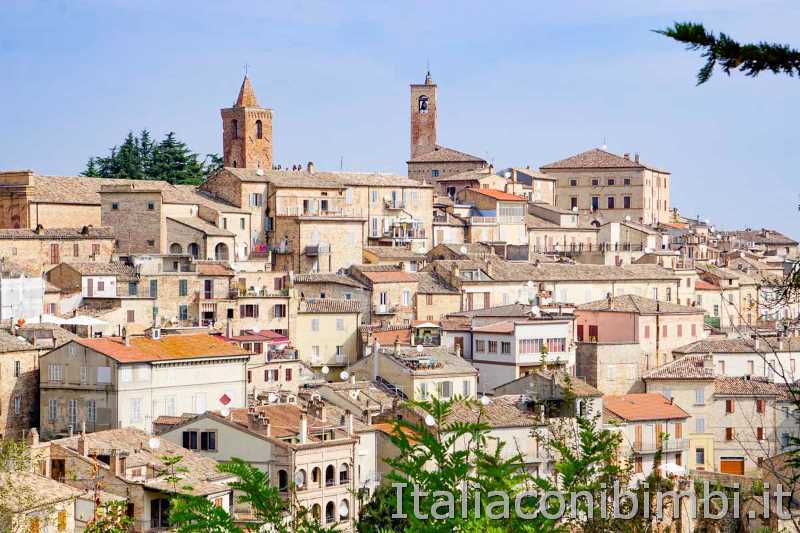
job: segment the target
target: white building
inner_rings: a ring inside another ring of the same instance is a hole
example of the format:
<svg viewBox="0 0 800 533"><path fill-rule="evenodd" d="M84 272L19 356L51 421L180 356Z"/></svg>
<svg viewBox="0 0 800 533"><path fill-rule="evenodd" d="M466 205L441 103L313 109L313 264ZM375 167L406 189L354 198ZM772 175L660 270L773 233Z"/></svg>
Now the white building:
<svg viewBox="0 0 800 533"><path fill-rule="evenodd" d="M472 364L480 373L480 391L487 391L525 375L546 365L555 364L563 365L568 373L574 375L575 361L575 346L573 340L573 326L574 316L568 316L509 320L472 327Z"/></svg>
<svg viewBox="0 0 800 533"><path fill-rule="evenodd" d="M21 270L2 263L0 267L0 320L19 319L28 320L39 316L43 313L44 299L44 280L40 277L30 277Z"/></svg>
<svg viewBox="0 0 800 533"><path fill-rule="evenodd" d="M720 376L735 377L763 377L770 381L785 382L793 382L800 379L800 368L797 364L800 360L800 337L789 336L758 339L703 339L672 350L675 359L688 355L712 355L715 372Z"/></svg>

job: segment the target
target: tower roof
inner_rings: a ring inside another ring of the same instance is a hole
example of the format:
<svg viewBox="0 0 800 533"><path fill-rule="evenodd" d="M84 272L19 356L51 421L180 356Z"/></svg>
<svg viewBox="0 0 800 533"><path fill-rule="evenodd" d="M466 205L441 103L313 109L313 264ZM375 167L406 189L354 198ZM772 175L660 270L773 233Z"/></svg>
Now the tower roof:
<svg viewBox="0 0 800 533"><path fill-rule="evenodd" d="M425 84L428 85L432 85L433 83L431 74L429 69L426 74L425 80Z"/></svg>
<svg viewBox="0 0 800 533"><path fill-rule="evenodd" d="M249 77L245 75L234 107L258 107L258 104L253 87Z"/></svg>

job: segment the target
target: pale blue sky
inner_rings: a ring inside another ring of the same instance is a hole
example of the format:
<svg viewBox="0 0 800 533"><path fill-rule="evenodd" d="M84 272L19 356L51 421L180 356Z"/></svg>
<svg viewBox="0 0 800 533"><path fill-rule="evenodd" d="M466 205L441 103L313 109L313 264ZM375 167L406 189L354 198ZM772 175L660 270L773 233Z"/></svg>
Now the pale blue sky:
<svg viewBox="0 0 800 533"><path fill-rule="evenodd" d="M31 168L40 173L74 174L82 170L88 155L103 154L129 131L147 128L159 136L172 129L199 153L221 152L219 108L233 102L247 62L261 104L273 108L275 161L284 164L312 160L322 169L338 169L341 156L347 169L404 172L408 151L408 83L422 81L427 59L439 88L440 143L494 160L497 166L543 164L601 144L605 138L611 152L640 152L643 160L672 171L672 203L688 215L700 214L722 227L768 225L800 238L796 171L800 162L796 131L800 80L767 75L754 79L716 74L704 87L693 86L701 58L651 31L677 20L695 20L744 40L770 39L800 45L800 5L795 1L699 1L423 2L249 2L130 0L3 0L0 15L0 169Z"/></svg>

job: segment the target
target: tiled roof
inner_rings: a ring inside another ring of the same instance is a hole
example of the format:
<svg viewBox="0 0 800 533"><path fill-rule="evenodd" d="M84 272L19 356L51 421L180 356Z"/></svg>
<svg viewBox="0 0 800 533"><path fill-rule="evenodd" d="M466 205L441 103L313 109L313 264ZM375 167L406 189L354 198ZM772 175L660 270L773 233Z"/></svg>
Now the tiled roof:
<svg viewBox="0 0 800 533"><path fill-rule="evenodd" d="M274 170L263 170L259 174L258 169L225 167L225 170L233 174L239 179L246 182L258 182L267 183L280 188L316 188L343 189L349 186L404 187L429 188L432 187L404 176L382 173L337 172L315 171L311 173L306 171Z"/></svg>
<svg viewBox="0 0 800 533"><path fill-rule="evenodd" d="M524 197L493 189L474 188L470 191L493 198L500 201L510 201L527 202L527 199Z"/></svg>
<svg viewBox="0 0 800 533"><path fill-rule="evenodd" d="M339 299L329 298L317 298L313 299L305 299L300 301L299 312L302 313L357 313L361 312L360 306L360 302L356 300Z"/></svg>
<svg viewBox="0 0 800 533"><path fill-rule="evenodd" d="M36 348L22 337L13 335L6 329L0 329L0 353L5 353L21 351L33 350Z"/></svg>
<svg viewBox="0 0 800 533"><path fill-rule="evenodd" d="M368 271L361 274L373 283L410 283L418 280L410 273L403 271Z"/></svg>
<svg viewBox="0 0 800 533"><path fill-rule="evenodd" d="M458 290L452 287L436 274L431 272L420 272L412 274L418 282L417 294L461 294Z"/></svg>
<svg viewBox="0 0 800 533"><path fill-rule="evenodd" d="M323 284L327 283L332 284L336 284L353 287L362 288L364 287L351 277L333 273L309 273L307 274L295 274L294 279L294 284Z"/></svg>
<svg viewBox="0 0 800 533"><path fill-rule="evenodd" d="M625 421L636 421L682 419L689 418L688 413L659 393L640 393L636 394L616 395L604 395L603 400L603 408L614 416Z"/></svg>
<svg viewBox="0 0 800 533"><path fill-rule="evenodd" d="M177 192L182 195L183 202L173 202L176 203L195 203L209 208L222 213L234 213L249 214L249 210L235 206L222 199L210 196L207 192L198 189L196 185L173 185Z"/></svg>
<svg viewBox="0 0 800 533"><path fill-rule="evenodd" d="M485 159L449 148L437 145L432 151L419 155L410 159L408 163L429 163L452 162L465 162L486 163Z"/></svg>
<svg viewBox="0 0 800 533"><path fill-rule="evenodd" d="M591 281L632 280L675 280L679 277L672 272L657 265L627 265L621 266L582 264L546 263L536 264L505 261L495 257L490 257L486 260L491 264L490 272L483 268L492 279L499 281Z"/></svg>
<svg viewBox="0 0 800 533"><path fill-rule="evenodd" d="M531 305L517 303L505 305L492 307L468 311L463 311L449 314L448 317L467 317L471 318L476 317L525 317L529 315L531 311Z"/></svg>
<svg viewBox="0 0 800 533"><path fill-rule="evenodd" d="M513 333L515 329L515 322L512 320L506 321L496 322L491 324L473 327L471 331L478 333L497 333L506 334Z"/></svg>
<svg viewBox="0 0 800 533"><path fill-rule="evenodd" d="M635 168L642 169L646 168L660 172L668 172L643 163L627 158L599 149L591 149L555 162L540 166L541 170L560 169L612 169Z"/></svg>
<svg viewBox="0 0 800 533"><path fill-rule="evenodd" d="M720 232L724 235L732 236L738 239L757 244L766 244L779 245L783 244L790 245L798 245L797 241L775 230L765 228L758 230L738 230L726 232Z"/></svg>
<svg viewBox="0 0 800 533"><path fill-rule="evenodd" d="M124 263L118 262L111 262L107 263L99 262L80 262L78 263L67 263L68 265L83 276L115 276L121 280L132 280L136 278L136 272L132 267Z"/></svg>
<svg viewBox="0 0 800 533"><path fill-rule="evenodd" d="M576 397L602 397L603 393L599 390L578 377L572 376L563 370L555 370L551 371L542 369L538 369L530 373L525 374L516 379L498 386L494 390L496 394L510 385L514 384L514 390L519 390L520 385L525 386L526 382L528 387L532 387L534 380L544 379L556 384L562 388L561 394L553 396L562 398L566 395L563 393L567 390ZM555 398L549 397L545 399L553 399Z"/></svg>
<svg viewBox="0 0 800 533"><path fill-rule="evenodd" d="M369 340L369 344L376 340L381 346L391 346L397 343L407 346L411 344L412 332L410 328L400 328L396 329L391 329L374 331L370 333Z"/></svg>
<svg viewBox="0 0 800 533"><path fill-rule="evenodd" d="M91 338L78 338L75 342L122 363L163 361L210 357L225 357L248 356L248 352L216 336L204 334L178 334L174 335L163 335L160 339L156 340L143 336L135 336L130 338L129 346L125 345L123 339L115 337Z"/></svg>
<svg viewBox="0 0 800 533"><path fill-rule="evenodd" d="M478 405L473 401L460 400L453 403L450 412L442 422L447 425L457 423L484 423L493 428L516 427L532 427L540 424L536 416L525 408L524 399L521 395L503 395L493 397L487 406Z"/></svg>
<svg viewBox="0 0 800 533"><path fill-rule="evenodd" d="M717 396L755 396L759 397L768 396L773 396L781 400L789 400L793 397L786 383L777 383L755 378L750 379L733 377L726 377L720 376L715 381L715 390L714 394Z"/></svg>
<svg viewBox="0 0 800 533"><path fill-rule="evenodd" d="M230 476L218 472L216 461L161 438L158 449L149 449L149 441L152 435L133 427L122 428L88 433L85 436L86 447L90 455L109 455L114 450L128 453L127 463L128 467L151 465L158 471L165 469L164 456L181 456L180 466L186 469L181 474L181 486L192 486L191 490L179 488L179 492L197 495L203 495L224 492L230 490L222 481ZM145 486L159 490L172 492L171 485L161 477L145 481ZM50 441L65 447L77 453L79 436L71 437Z"/></svg>
<svg viewBox="0 0 800 533"><path fill-rule="evenodd" d="M389 259L421 259L425 258L425 254L413 251L409 248L401 246L364 246L363 251L373 254L380 258Z"/></svg>
<svg viewBox="0 0 800 533"><path fill-rule="evenodd" d="M435 347L425 347L422 354L418 353L416 348L409 345L400 345L398 354L394 354L394 347L390 344L385 348L381 348L381 357L386 357L400 365L405 366L411 374L426 376L462 374L476 375L478 371L468 362L462 358L450 353L446 347L439 346ZM356 371L360 377L371 376L372 362L372 354L354 363L348 370L352 376ZM419 366L412 369L411 363L421 359L432 360L437 363L432 366Z"/></svg>
<svg viewBox="0 0 800 533"><path fill-rule="evenodd" d="M478 181L484 178L492 176L488 168L483 168L479 169L475 169L435 178L431 180L437 183L441 182L460 181Z"/></svg>
<svg viewBox="0 0 800 533"><path fill-rule="evenodd" d="M705 365L705 355L700 354L698 355L688 355L678 358L673 361L651 370L642 375L643 380L655 380L659 379L672 380L713 380L715 376L713 365Z"/></svg>
<svg viewBox="0 0 800 533"><path fill-rule="evenodd" d="M235 103L235 107L259 107L253 87L252 83L247 75L245 75L237 99Z"/></svg>
<svg viewBox="0 0 800 533"><path fill-rule="evenodd" d="M220 261L195 261L197 274L203 276L231 276L235 275L235 272L228 263Z"/></svg>
<svg viewBox="0 0 800 533"><path fill-rule="evenodd" d="M0 229L0 239L21 240L32 240L36 239L49 240L62 239L67 240L90 239L114 239L113 229L109 227L100 227L86 226L82 228L43 228L39 231L32 229Z"/></svg>
<svg viewBox="0 0 800 533"><path fill-rule="evenodd" d="M699 278L695 283L695 290L718 290L721 288L717 285L715 285Z"/></svg>
<svg viewBox="0 0 800 533"><path fill-rule="evenodd" d="M759 340L758 348L753 340L749 339L715 339L707 338L673 349L673 353L680 354L734 353L754 353L787 352L800 351L800 337L789 336L779 340L772 338L764 338Z"/></svg>
<svg viewBox="0 0 800 533"><path fill-rule="evenodd" d="M11 472L5 471L0 473L0 487L4 487L0 494L0 508L13 513L18 513L33 509L52 505L65 500L70 500L82 495L83 491L52 479L29 472L15 471Z"/></svg>
<svg viewBox="0 0 800 533"><path fill-rule="evenodd" d="M226 229L218 227L198 217L167 217L167 219L182 224L211 236L233 237L234 233Z"/></svg>
<svg viewBox="0 0 800 533"><path fill-rule="evenodd" d="M577 307L576 311L593 311L616 312L643 314L705 314L704 308L698 307L693 307L675 304L670 302L659 301L636 295L629 294L616 296L609 299L602 299L580 305Z"/></svg>

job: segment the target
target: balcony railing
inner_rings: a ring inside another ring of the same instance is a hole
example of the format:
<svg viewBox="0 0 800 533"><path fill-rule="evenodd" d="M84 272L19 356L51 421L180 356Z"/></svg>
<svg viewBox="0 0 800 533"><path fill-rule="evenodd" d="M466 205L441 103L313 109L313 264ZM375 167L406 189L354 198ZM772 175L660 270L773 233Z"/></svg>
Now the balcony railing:
<svg viewBox="0 0 800 533"><path fill-rule="evenodd" d="M634 451L641 453L655 453L659 448L662 452L681 451L688 449L689 444L688 439L664 439L659 442L655 440L651 440L635 441L633 444Z"/></svg>
<svg viewBox="0 0 800 533"><path fill-rule="evenodd" d="M291 246L287 243L282 243L270 246L270 250L278 254L288 254L292 253Z"/></svg>
<svg viewBox="0 0 800 533"><path fill-rule="evenodd" d="M386 209L405 209L405 203L399 199L395 200L389 199L384 199L384 205Z"/></svg>
<svg viewBox="0 0 800 533"><path fill-rule="evenodd" d="M280 207L276 210L277 216L294 217L312 217L335 218L362 218L366 217L366 212L363 208L353 207L329 207L326 209L305 209L302 207Z"/></svg>
<svg viewBox="0 0 800 533"><path fill-rule="evenodd" d="M438 335L424 335L420 336L416 336L414 339L414 344L418 345L429 346L439 346L441 342L441 337Z"/></svg>
<svg viewBox="0 0 800 533"><path fill-rule="evenodd" d="M305 246L304 254L308 256L317 256L321 254L326 254L331 252L331 247L329 243L320 243L318 244Z"/></svg>
<svg viewBox="0 0 800 533"><path fill-rule="evenodd" d="M373 309L373 314L380 315L388 315L395 314L397 311L396 306L388 304L376 304Z"/></svg>

